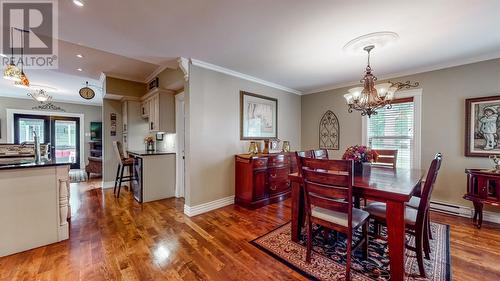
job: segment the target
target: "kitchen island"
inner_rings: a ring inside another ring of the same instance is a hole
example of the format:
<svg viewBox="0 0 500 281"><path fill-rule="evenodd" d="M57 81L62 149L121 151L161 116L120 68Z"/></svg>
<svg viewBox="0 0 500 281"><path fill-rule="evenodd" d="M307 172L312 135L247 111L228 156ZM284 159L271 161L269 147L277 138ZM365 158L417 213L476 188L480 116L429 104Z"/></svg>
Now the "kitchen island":
<svg viewBox="0 0 500 281"><path fill-rule="evenodd" d="M60 163L49 160L42 161L37 163L33 160L23 159L1 159L0 167L0 257L20 252L64 240L69 239L69 226L67 222L69 215L69 171L70 163Z"/></svg>
<svg viewBox="0 0 500 281"><path fill-rule="evenodd" d="M132 175L134 179L131 183L132 191L136 200L143 203L172 197L176 196L175 195L176 155L176 153L171 151L161 151L132 150L128 151L129 156L134 158L134 165Z"/></svg>

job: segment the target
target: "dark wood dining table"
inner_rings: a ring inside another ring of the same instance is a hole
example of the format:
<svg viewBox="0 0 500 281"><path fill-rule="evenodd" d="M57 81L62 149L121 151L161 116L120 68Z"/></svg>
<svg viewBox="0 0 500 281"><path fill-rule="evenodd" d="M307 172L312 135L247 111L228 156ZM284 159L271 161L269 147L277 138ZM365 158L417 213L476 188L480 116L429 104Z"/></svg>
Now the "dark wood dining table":
<svg viewBox="0 0 500 281"><path fill-rule="evenodd" d="M419 169L405 169L381 167L372 166L364 169L362 174L354 176L353 193L357 198L364 198L379 202L385 202L387 205L386 214L387 222L387 231L389 250L391 280L398 281L404 280L405 270L404 266L405 250L405 203L409 201L412 195L419 190L424 171ZM304 220L304 201L303 178L297 173L288 174L292 185L292 218L291 222L292 232L292 241L298 242L301 230Z"/></svg>

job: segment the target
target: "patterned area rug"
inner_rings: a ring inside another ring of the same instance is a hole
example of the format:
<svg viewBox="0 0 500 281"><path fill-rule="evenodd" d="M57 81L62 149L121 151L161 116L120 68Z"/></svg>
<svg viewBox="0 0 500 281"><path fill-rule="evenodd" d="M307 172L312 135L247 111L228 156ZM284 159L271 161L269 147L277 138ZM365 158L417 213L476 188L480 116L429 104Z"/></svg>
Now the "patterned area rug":
<svg viewBox="0 0 500 281"><path fill-rule="evenodd" d="M71 169L69 172L70 183L75 183L87 181L87 175L85 171L84 170L76 169Z"/></svg>
<svg viewBox="0 0 500 281"><path fill-rule="evenodd" d="M344 235L340 234L336 242L332 234L328 240L328 244L323 242L323 236L320 232L314 237L312 258L310 264L305 263L305 254L306 236L303 232L300 238L300 243L291 242L291 224L288 223L250 242L251 243L298 272L313 280L344 280L346 251ZM449 226L435 223L431 223L433 238L431 242L431 260L424 259L427 275L427 279L418 276L418 266L414 252L406 250L406 256L405 269L406 273L405 280L412 281L431 280L436 281L451 280L449 241ZM359 251L354 254L351 270L352 280L373 281L390 280L388 247L386 239L385 229L383 227L380 238L369 237L369 256L367 260L363 260ZM414 238L407 234L407 244L414 245ZM359 239L359 232L354 239ZM319 230L315 228L314 232Z"/></svg>

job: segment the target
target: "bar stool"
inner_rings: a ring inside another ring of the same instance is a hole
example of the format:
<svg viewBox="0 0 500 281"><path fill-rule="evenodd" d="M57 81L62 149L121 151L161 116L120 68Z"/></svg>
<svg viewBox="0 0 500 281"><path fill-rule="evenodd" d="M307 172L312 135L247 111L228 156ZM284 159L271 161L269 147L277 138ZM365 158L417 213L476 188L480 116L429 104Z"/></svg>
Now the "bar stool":
<svg viewBox="0 0 500 281"><path fill-rule="evenodd" d="M129 182L133 180L132 171L134 162L134 158L126 157L121 142L117 141L113 141L113 147L117 158L118 158L119 162L116 175L114 186L114 193L118 199L120 193L122 182ZM123 176L125 166L128 167L129 175L127 176ZM118 191L116 191L118 185Z"/></svg>

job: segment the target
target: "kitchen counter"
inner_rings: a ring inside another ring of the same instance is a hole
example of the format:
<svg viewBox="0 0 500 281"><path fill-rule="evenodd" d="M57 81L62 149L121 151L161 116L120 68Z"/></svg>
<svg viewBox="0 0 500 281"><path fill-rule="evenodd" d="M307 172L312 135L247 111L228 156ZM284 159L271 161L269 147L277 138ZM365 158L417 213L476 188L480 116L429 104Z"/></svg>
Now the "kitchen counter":
<svg viewBox="0 0 500 281"><path fill-rule="evenodd" d="M0 158L0 207L0 224L2 228L0 232L0 257L9 255L68 239L69 235L69 225L67 221L69 214L69 175L70 163L65 163L50 161L35 163L33 158L26 158L12 159Z"/></svg>
<svg viewBox="0 0 500 281"><path fill-rule="evenodd" d="M154 150L156 151L137 150L128 150L127 153L139 156L148 156L159 155L176 154L176 152L174 151L160 151Z"/></svg>
<svg viewBox="0 0 500 281"><path fill-rule="evenodd" d="M11 158L0 158L0 170L13 169L35 168L40 167L49 167L66 165L70 165L72 163L66 162L58 162L54 160L42 160L41 162L37 163L32 159L27 159L15 160Z"/></svg>
<svg viewBox="0 0 500 281"><path fill-rule="evenodd" d="M134 179L131 183L133 193L136 200L143 203L168 198L175 196L176 153L169 151L155 151L134 150L130 151L127 151L132 158L134 158L134 163L132 175Z"/></svg>

